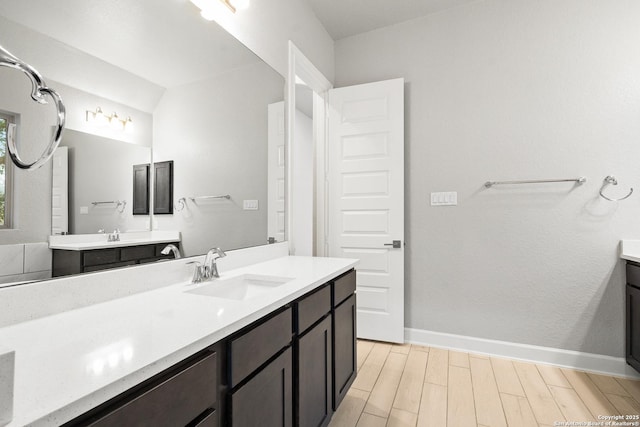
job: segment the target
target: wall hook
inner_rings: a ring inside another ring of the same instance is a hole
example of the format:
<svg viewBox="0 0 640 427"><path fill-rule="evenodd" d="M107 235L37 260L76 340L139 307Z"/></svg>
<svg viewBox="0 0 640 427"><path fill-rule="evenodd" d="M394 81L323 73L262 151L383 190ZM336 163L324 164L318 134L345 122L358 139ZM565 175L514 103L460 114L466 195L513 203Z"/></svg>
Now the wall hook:
<svg viewBox="0 0 640 427"><path fill-rule="evenodd" d="M608 197L603 194L603 191L606 186L610 184L613 185L618 185L618 183L617 179L613 176L606 176L603 181L603 184L599 192L600 196L605 199L609 201L619 201L624 200L631 196L634 190L632 187L629 192L626 196L617 199L613 199Z"/></svg>

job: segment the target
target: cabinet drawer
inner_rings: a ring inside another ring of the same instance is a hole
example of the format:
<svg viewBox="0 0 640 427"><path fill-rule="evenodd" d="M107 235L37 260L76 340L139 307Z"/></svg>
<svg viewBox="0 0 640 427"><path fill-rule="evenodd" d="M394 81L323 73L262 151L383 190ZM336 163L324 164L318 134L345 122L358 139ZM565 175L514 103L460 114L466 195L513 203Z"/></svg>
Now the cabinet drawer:
<svg viewBox="0 0 640 427"><path fill-rule="evenodd" d="M356 274L355 270L351 270L351 271L340 277L334 280L334 290L333 307L335 307L354 293L356 289Z"/></svg>
<svg viewBox="0 0 640 427"><path fill-rule="evenodd" d="M114 263L119 261L119 249L115 248L113 249L105 249L89 251L83 253L83 265L88 266Z"/></svg>
<svg viewBox="0 0 640 427"><path fill-rule="evenodd" d="M137 260L146 258L150 258L155 256L155 245L144 245L142 246L123 247L121 250L121 261Z"/></svg>
<svg viewBox="0 0 640 427"><path fill-rule="evenodd" d="M128 261L126 262L122 262L107 264L96 265L92 266L84 267L83 272L87 273L89 272L93 272L101 270L110 269L134 265L137 263L134 261Z"/></svg>
<svg viewBox="0 0 640 427"><path fill-rule="evenodd" d="M627 283L640 288L640 266L635 265L627 262L626 267L626 281Z"/></svg>
<svg viewBox="0 0 640 427"><path fill-rule="evenodd" d="M165 426L170 427L187 425L199 415L215 404L217 399L217 353L210 353L201 359L130 400L121 406L116 408L89 425L102 427L113 426L125 426L130 425L156 427Z"/></svg>
<svg viewBox="0 0 640 427"><path fill-rule="evenodd" d="M296 333L301 334L324 316L331 310L331 290L330 286L324 286L324 287L307 296L304 297L296 303L297 321Z"/></svg>
<svg viewBox="0 0 640 427"><path fill-rule="evenodd" d="M229 342L230 388L234 387L240 382L283 348L289 344L292 338L292 308L287 309L256 326Z"/></svg>

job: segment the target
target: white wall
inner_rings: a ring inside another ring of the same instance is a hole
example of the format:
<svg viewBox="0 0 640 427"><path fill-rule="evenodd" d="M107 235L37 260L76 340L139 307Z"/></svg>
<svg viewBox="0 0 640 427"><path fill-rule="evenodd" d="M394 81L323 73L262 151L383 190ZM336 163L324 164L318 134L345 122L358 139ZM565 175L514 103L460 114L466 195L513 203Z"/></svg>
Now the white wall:
<svg viewBox="0 0 640 427"><path fill-rule="evenodd" d="M152 115L71 87L49 80L48 84L59 92L65 103L67 114L67 129L78 130L90 135L95 134L116 139L139 146L150 147L152 140ZM51 162L34 171L24 171L14 167L13 204L13 229L0 229L0 245L6 244L44 242L51 233ZM28 78L21 73L3 66L0 70L0 110L19 114L19 136L18 140L23 158L33 161L40 155L50 140L50 132L55 122L55 107L51 104L42 106L32 101L29 95L31 87ZM130 134L105 128L95 128L85 122L86 110L95 108L100 105L106 113L115 111L124 116L131 116L135 126L134 132Z"/></svg>
<svg viewBox="0 0 640 427"><path fill-rule="evenodd" d="M629 186L640 187L640 2L630 0L611 2L595 0L487 0L336 42L336 87L397 77L406 78L406 243L406 326L413 328L617 356L624 355L624 270L616 249L620 238L640 238L640 197L636 195L621 203L609 203L597 196L603 178L611 173L620 180L619 188L607 189L612 196L624 194ZM486 180L577 177L583 175L589 179L585 185L557 184L483 189ZM458 191L458 207L430 207L428 194L433 191Z"/></svg>
<svg viewBox="0 0 640 427"><path fill-rule="evenodd" d="M239 11L233 15L225 6L217 8L215 16L215 21L285 77L287 75L288 63L288 41L292 40L297 46L329 80L333 81L334 71L334 42L315 15L307 1L293 0L272 0L270 1L251 1L251 6L246 10Z"/></svg>
<svg viewBox="0 0 640 427"><path fill-rule="evenodd" d="M92 234L103 228L108 234L117 228L122 232L149 230L150 215L133 215L133 165L151 164L151 148L78 132L67 129L60 144L69 148L69 234ZM112 204L93 205L92 203L101 201L126 201L125 207ZM88 210L86 214L81 213L82 206Z"/></svg>
<svg viewBox="0 0 640 427"><path fill-rule="evenodd" d="M172 215L154 215L155 228L162 230L181 230L183 251L188 256L206 253L210 247L217 246L226 250L265 244L267 233L267 104L283 100L284 82L283 77L261 61L253 65L232 71L204 81L167 90L154 114L154 135L153 162L174 160L174 201L182 197L231 194L232 200L204 201L197 205L187 201L187 208ZM259 201L259 210L243 210L244 199Z"/></svg>
<svg viewBox="0 0 640 427"><path fill-rule="evenodd" d="M65 84L100 97L129 105L136 109L148 112L152 112L163 93L163 88L131 73L31 29L0 16L0 38L2 46L10 50L12 54L36 68L51 87L58 90L51 80ZM17 4L9 6L3 5L14 10L21 6ZM30 5L27 10L32 13L34 5ZM112 112L103 107L106 114ZM97 106L91 106L92 110Z"/></svg>

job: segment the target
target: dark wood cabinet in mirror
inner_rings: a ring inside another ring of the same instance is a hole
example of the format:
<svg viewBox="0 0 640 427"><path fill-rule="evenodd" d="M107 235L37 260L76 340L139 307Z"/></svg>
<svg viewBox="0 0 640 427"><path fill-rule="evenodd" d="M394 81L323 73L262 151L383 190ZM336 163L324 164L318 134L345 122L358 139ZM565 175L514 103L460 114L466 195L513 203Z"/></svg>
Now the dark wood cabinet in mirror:
<svg viewBox="0 0 640 427"><path fill-rule="evenodd" d="M268 218L283 214L269 204L269 194L278 194L283 182L270 179L268 160L270 134L283 139L284 78L218 25L202 19L196 7L188 2L159 2L144 0L132 4L105 2L88 5L84 0L70 0L58 3L36 0L28 2L7 2L0 6L0 44L35 67L61 96L67 107L67 124L61 145L68 147L68 174L63 173L65 159L49 163L33 173L14 169L7 208L12 220L10 227L0 228L0 285L50 278L53 267L49 239L55 233L107 241L110 233L126 239L127 233L178 232L183 256L203 255L212 245L228 250L266 244L269 236L277 234L268 225L282 223ZM0 111L16 118L19 142L26 158L37 156L47 143L55 120L55 107L38 105L29 99L29 82L17 71L2 67L0 71ZM162 188L154 203L154 163L172 161L172 179L173 194L168 189L169 181L157 182ZM150 164L148 183L144 184L144 171L133 166ZM150 198L138 197L149 186ZM40 16L50 17L44 25Z"/></svg>

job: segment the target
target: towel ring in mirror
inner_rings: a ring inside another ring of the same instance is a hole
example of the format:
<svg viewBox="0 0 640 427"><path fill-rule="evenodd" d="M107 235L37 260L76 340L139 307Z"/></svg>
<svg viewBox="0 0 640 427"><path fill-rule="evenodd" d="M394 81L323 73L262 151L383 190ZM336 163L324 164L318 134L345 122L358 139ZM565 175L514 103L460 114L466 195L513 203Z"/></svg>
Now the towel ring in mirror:
<svg viewBox="0 0 640 427"><path fill-rule="evenodd" d="M182 211L186 206L185 201L186 203L186 199L185 197L181 197L177 202L174 207L174 210L180 212L178 211Z"/></svg>
<svg viewBox="0 0 640 427"><path fill-rule="evenodd" d="M618 185L618 183L617 179L613 176L606 176L603 181L603 184L599 192L600 196L609 201L619 201L624 200L631 196L633 193L634 189L632 188L631 187L629 192L626 196L616 199L610 198L604 195L603 192L604 188L609 184L614 185Z"/></svg>
<svg viewBox="0 0 640 427"><path fill-rule="evenodd" d="M47 87L41 75L32 67L22 61L0 46L0 66L4 66L22 71L30 80L32 84L32 89L31 98L36 102L40 104L47 104L46 96L49 96L53 101L56 107L57 113L57 125L51 141L39 158L34 163L29 163L22 160L18 152L16 142L16 131L17 129L15 124L9 124L7 131L7 148L10 156L14 164L21 169L32 170L39 168L48 161L59 144L65 124L66 114L66 109L60 97L55 90Z"/></svg>

